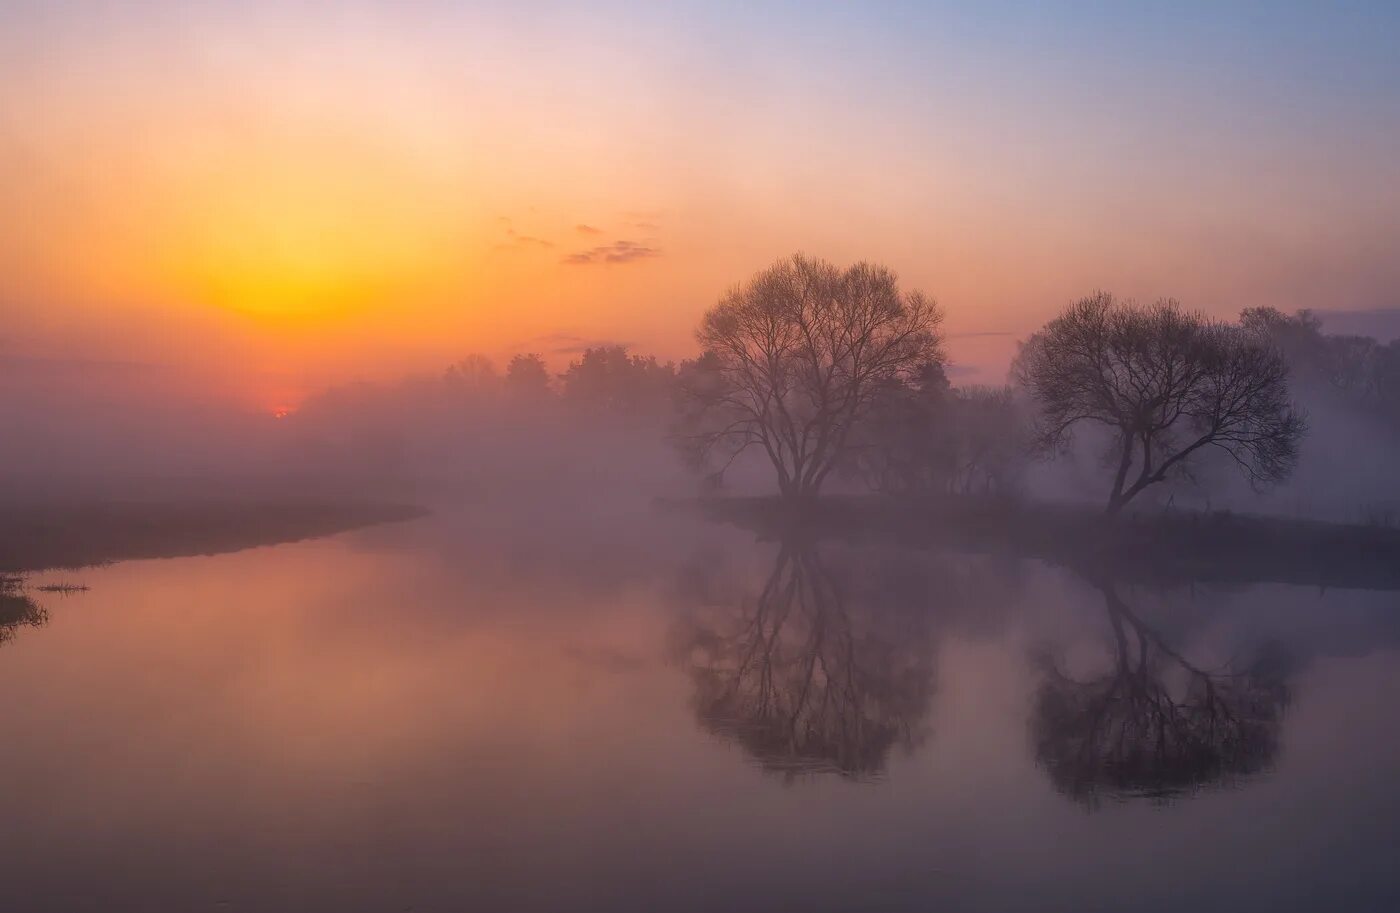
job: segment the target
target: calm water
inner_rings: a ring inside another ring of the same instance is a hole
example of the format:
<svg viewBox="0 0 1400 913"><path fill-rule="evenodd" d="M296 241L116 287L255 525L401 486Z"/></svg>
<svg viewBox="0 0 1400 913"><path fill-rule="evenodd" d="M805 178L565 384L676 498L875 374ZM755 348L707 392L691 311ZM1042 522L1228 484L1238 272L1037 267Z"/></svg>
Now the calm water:
<svg viewBox="0 0 1400 913"><path fill-rule="evenodd" d="M1400 910L1400 594L1276 587L1149 589L1101 581L1096 585L1036 563L824 544L757 542L744 531L655 516L552 539L527 517L506 524L450 515L328 539L207 558L136 562L32 580L81 579L92 591L69 597L39 594L48 622L14 628L0 649L1 751L0 909L20 911L897 910Z"/></svg>

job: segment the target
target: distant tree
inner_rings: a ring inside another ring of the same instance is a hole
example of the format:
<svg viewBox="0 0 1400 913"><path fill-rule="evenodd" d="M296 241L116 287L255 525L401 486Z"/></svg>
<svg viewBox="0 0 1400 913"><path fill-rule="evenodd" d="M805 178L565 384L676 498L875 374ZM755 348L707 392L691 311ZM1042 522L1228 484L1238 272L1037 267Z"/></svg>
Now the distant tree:
<svg viewBox="0 0 1400 913"><path fill-rule="evenodd" d="M974 386L956 389L953 398L953 414L950 424L954 435L956 460L952 489L958 493L1008 494L1018 489L1027 461L1027 443L1021 407L1012 388Z"/></svg>
<svg viewBox="0 0 1400 913"><path fill-rule="evenodd" d="M1111 438L1108 457L1115 470L1106 508L1114 514L1143 490L1189 468L1188 461L1207 448L1226 453L1254 484L1269 484L1287 477L1295 463L1306 423L1289 398L1287 363L1276 349L1248 331L1182 311L1176 302L1167 300L1142 308L1101 293L1075 303L1022 346L1014 371L1039 410L1038 443L1047 449L1063 446L1081 423L1106 428Z"/></svg>
<svg viewBox="0 0 1400 913"><path fill-rule="evenodd" d="M561 377L562 393L565 400L577 407L630 415L655 413L664 410L670 402L675 373L674 365L659 363L654 356L631 355L622 344L586 348L581 358L571 364Z"/></svg>
<svg viewBox="0 0 1400 913"><path fill-rule="evenodd" d="M508 364L505 377L505 388L510 394L518 399L529 401L542 401L551 394L550 376L546 364L539 354L532 353L515 355Z"/></svg>
<svg viewBox="0 0 1400 913"><path fill-rule="evenodd" d="M1240 319L1243 327L1276 347L1284 356L1294 374L1305 382L1320 383L1342 395L1344 399L1392 422L1400 422L1400 339L1385 343L1368 336L1323 334L1321 320L1309 310L1301 310L1290 316L1270 307L1244 309Z"/></svg>
<svg viewBox="0 0 1400 913"><path fill-rule="evenodd" d="M849 455L850 465L871 489L885 494L923 494L948 490L956 473L957 445L951 423L954 394L941 364L933 363L915 377L888 384L874 397L867 418L853 433Z"/></svg>
<svg viewBox="0 0 1400 913"><path fill-rule="evenodd" d="M901 292L895 275L886 268L862 262L843 270L827 262L798 255L779 262L733 290L703 317L696 336L704 354L683 367L678 391L681 418L677 438L697 466L719 463L719 473L748 448L758 446L774 467L782 495L798 498L816 495L833 469L845 456L854 431L883 389L909 381L931 364L941 362L938 307L919 292Z"/></svg>
<svg viewBox="0 0 1400 913"><path fill-rule="evenodd" d="M950 493L957 494L1005 494L1018 488L1027 454L1021 411L1011 388L950 388L940 368L911 383L895 385L878 398L869 419L859 431L853 457L859 475L876 491L892 494Z"/></svg>
<svg viewBox="0 0 1400 913"><path fill-rule="evenodd" d="M501 384L501 379L490 359L480 354L473 354L446 368L445 381L449 389L454 392L474 397L488 397L498 392Z"/></svg>

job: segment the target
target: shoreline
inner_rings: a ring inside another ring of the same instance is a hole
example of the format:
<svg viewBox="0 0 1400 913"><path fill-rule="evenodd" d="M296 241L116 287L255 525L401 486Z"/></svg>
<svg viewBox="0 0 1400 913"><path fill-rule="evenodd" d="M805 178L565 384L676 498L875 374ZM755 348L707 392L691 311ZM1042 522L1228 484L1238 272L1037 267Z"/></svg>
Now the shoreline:
<svg viewBox="0 0 1400 913"><path fill-rule="evenodd" d="M1266 583L1376 590L1400 590L1400 528L1219 512L1136 512L1110 517L1092 506L967 496L893 498L875 495L834 495L799 505L785 504L775 497L714 498L663 503L663 507L698 510L710 519L746 528L762 539L796 538L871 541L913 548L932 548L1036 558L1097 578L1169 584L1193 581L1217 583Z"/></svg>
<svg viewBox="0 0 1400 913"><path fill-rule="evenodd" d="M18 575L48 570L72 570L128 560L202 556L317 538L391 522L401 522L425 516L429 511L412 505L368 501L297 498L267 498L248 501L173 498L142 500L45 500L0 502L0 575Z"/></svg>

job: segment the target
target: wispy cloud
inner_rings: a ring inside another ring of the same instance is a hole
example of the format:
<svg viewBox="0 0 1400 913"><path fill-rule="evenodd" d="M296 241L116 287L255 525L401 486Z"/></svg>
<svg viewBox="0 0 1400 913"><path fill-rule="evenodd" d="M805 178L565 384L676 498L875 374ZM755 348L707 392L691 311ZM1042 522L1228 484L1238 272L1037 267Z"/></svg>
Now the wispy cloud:
<svg viewBox="0 0 1400 913"><path fill-rule="evenodd" d="M580 234L587 235L599 235L604 233L602 229L586 224L581 223L575 226L575 230Z"/></svg>
<svg viewBox="0 0 1400 913"><path fill-rule="evenodd" d="M635 241L621 240L577 252L564 256L561 262L572 265L603 264L623 264L659 256L660 250Z"/></svg>
<svg viewBox="0 0 1400 913"><path fill-rule="evenodd" d="M601 348L615 346L630 348L631 343L612 339L594 338L568 332L552 332L532 337L522 348L528 348L537 345L553 354L579 354L591 348Z"/></svg>
<svg viewBox="0 0 1400 913"><path fill-rule="evenodd" d="M554 243L545 239L534 236L517 233L513 228L508 228L506 233L510 240L505 246L512 247L554 248Z"/></svg>
<svg viewBox="0 0 1400 913"><path fill-rule="evenodd" d="M494 249L499 251L514 250L543 250L555 248L555 244L547 239L532 235L523 234L515 230L510 219L498 216L498 220L504 227L505 240L499 242L494 245Z"/></svg>

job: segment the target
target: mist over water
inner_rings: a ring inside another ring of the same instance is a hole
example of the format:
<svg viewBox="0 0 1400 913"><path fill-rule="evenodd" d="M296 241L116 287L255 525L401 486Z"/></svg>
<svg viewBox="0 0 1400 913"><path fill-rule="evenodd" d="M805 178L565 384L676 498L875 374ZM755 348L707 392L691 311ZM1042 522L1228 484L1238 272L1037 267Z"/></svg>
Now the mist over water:
<svg viewBox="0 0 1400 913"><path fill-rule="evenodd" d="M1390 771L1400 758L1385 704L1400 686L1394 594L1266 586L1158 590L1124 585L1107 601L1102 587L1037 562L834 543L758 542L746 531L642 511L614 515L609 525L548 530L507 508L477 503L339 538L207 558L137 562L82 572L89 593L45 600L49 619L0 646L11 746L4 761L6 894L28 910L169 909L345 910L420 909L618 910L868 906L886 909L1178 909L1183 893L1209 909L1265 909L1322 903L1343 883L1365 909L1393 902ZM1114 681L1131 682L1137 695L1090 735Z"/></svg>

